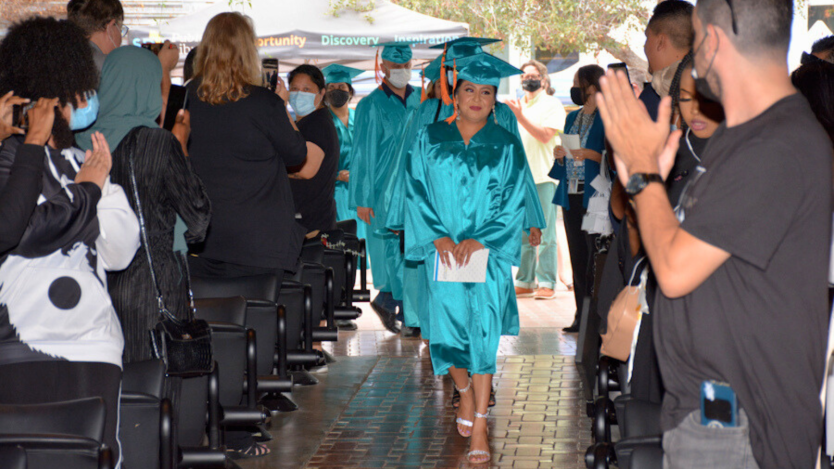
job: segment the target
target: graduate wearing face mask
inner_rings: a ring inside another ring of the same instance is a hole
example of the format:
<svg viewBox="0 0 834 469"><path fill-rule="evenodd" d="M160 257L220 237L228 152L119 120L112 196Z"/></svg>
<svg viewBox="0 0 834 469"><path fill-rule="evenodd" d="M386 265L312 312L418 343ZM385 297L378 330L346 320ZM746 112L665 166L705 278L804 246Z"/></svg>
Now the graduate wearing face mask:
<svg viewBox="0 0 834 469"><path fill-rule="evenodd" d="M306 228L309 236L315 236L318 232L335 229L336 220L335 186L339 155L339 140L330 111L325 105L325 83L323 74L317 67L306 64L293 69L288 76L289 88L289 103L295 113L298 129L307 141L307 159L301 166L288 168L292 193L296 212L301 216L299 223Z"/></svg>
<svg viewBox="0 0 834 469"><path fill-rule="evenodd" d="M370 304L387 329L395 333L400 332L396 310L400 308L399 320L402 321L403 276L404 259L400 249L399 234L385 228L384 224L388 207L386 201L391 198L384 193L391 186L386 183L393 169L398 167L399 151L405 128L410 116L420 104L420 93L415 91L408 83L411 75L412 42L392 42L373 45L382 48L377 53L377 77L380 87L361 100L356 109L355 132L349 190L349 206L356 209L360 219L370 227L367 238L367 248L370 255L374 286L381 292Z"/></svg>
<svg viewBox="0 0 834 469"><path fill-rule="evenodd" d="M337 221L353 219L357 220L357 238L366 238L366 224L359 219L355 209L351 210L348 203L351 163L354 134L354 117L355 111L349 107L349 103L354 94L351 80L363 72L362 70L337 64L331 64L323 69L326 85L326 99L338 137L340 149L337 179L335 187L335 199L337 215Z"/></svg>

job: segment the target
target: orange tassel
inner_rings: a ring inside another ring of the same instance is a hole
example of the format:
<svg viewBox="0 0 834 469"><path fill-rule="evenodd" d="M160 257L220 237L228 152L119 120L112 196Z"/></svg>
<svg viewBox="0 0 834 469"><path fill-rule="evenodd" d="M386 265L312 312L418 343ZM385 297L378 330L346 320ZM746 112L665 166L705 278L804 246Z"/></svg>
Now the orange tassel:
<svg viewBox="0 0 834 469"><path fill-rule="evenodd" d="M444 46L444 50L441 61L441 73L440 77L441 83L441 96L442 100L445 105L449 105L453 103L452 99L448 93L448 79L446 73L445 61L446 55L446 46Z"/></svg>
<svg viewBox="0 0 834 469"><path fill-rule="evenodd" d="M453 87L453 114L448 118L444 121L448 124L452 124L456 120L458 116L458 112L455 92L458 79L457 80L457 75L456 58L453 63L454 70L453 73L454 82Z"/></svg>
<svg viewBox="0 0 834 469"><path fill-rule="evenodd" d="M384 74L381 69L379 58L380 52L379 48L377 48L375 63L375 79L377 83L381 86L382 82L383 82Z"/></svg>
<svg viewBox="0 0 834 469"><path fill-rule="evenodd" d="M425 66L423 69L423 73L421 73L421 103L422 103L428 99L428 97L425 84Z"/></svg>

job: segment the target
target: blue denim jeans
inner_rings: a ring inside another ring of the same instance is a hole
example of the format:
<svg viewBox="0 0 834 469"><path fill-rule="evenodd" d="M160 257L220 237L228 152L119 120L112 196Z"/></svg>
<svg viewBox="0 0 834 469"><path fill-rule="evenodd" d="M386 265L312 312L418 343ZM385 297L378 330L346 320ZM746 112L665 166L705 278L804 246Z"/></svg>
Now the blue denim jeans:
<svg viewBox="0 0 834 469"><path fill-rule="evenodd" d="M698 468L719 469L758 469L757 463L753 455L750 440L748 419L744 410L740 410L738 418L739 426L731 428L712 428L702 425L700 421L700 411L695 411L689 414L675 429L663 433L663 446L664 454L663 469L694 469Z"/></svg>

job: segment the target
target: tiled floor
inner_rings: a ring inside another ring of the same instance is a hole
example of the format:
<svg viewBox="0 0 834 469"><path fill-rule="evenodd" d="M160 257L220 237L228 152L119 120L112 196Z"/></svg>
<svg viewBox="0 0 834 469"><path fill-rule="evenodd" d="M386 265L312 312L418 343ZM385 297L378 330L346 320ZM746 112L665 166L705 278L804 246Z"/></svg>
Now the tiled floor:
<svg viewBox="0 0 834 469"><path fill-rule="evenodd" d="M318 386L295 387L292 397L301 409L295 413L274 414L271 429L274 439L268 444L273 453L263 458L239 462L244 469L279 468L454 468L471 466L465 460L469 442L455 432L454 413L449 404L452 392L451 379L433 375L427 347L420 339L404 339L385 331L375 314L365 305L365 314L358 320L359 330L340 333L339 342L324 345L339 361L316 375L321 381ZM495 383L497 405L492 409L489 422L492 456L491 467L538 468L582 468L584 451L590 443L590 421L584 416L579 377L573 362L576 349L575 336L562 334L560 329L570 323L574 314L573 293L560 290L555 300L519 299L522 330L518 337L501 337Z"/></svg>

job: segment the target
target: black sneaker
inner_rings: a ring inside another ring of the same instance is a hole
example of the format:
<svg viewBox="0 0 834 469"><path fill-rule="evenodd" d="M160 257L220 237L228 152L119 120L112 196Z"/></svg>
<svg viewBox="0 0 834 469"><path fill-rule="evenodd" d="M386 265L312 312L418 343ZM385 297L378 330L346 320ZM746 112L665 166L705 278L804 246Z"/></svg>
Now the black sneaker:
<svg viewBox="0 0 834 469"><path fill-rule="evenodd" d="M354 321L350 320L335 320L336 327L340 330L349 331L353 331L358 329L357 325Z"/></svg>
<svg viewBox="0 0 834 469"><path fill-rule="evenodd" d="M418 327L414 328L406 326L401 327L401 337L406 338L420 338L421 334L421 329Z"/></svg>
<svg viewBox="0 0 834 469"><path fill-rule="evenodd" d="M384 327L389 331L395 334L400 333L400 330L396 323L396 312L387 309L377 303L371 302L371 306L374 311L379 317Z"/></svg>
<svg viewBox="0 0 834 469"><path fill-rule="evenodd" d="M578 333L580 329L580 324L576 321L574 321L571 325L562 329L563 332L568 333Z"/></svg>

